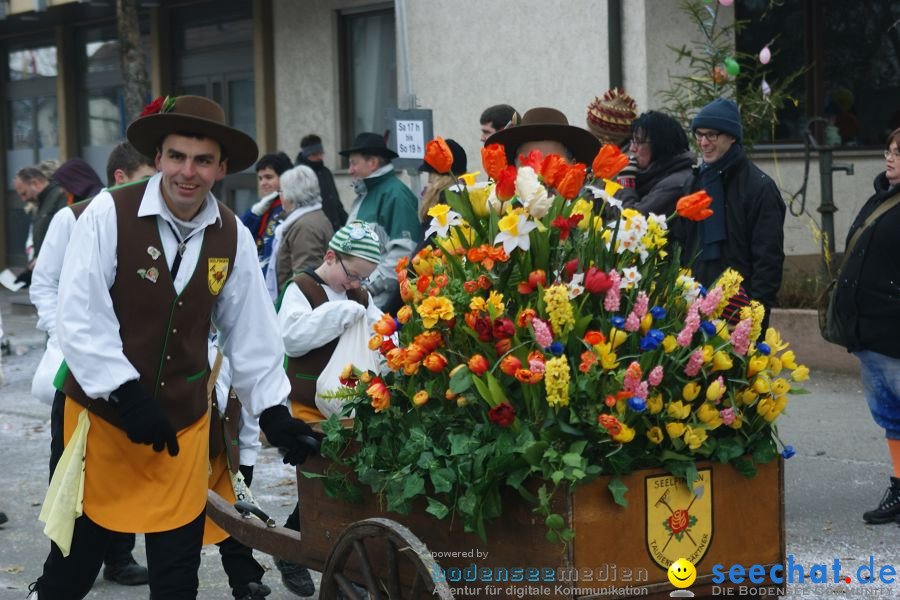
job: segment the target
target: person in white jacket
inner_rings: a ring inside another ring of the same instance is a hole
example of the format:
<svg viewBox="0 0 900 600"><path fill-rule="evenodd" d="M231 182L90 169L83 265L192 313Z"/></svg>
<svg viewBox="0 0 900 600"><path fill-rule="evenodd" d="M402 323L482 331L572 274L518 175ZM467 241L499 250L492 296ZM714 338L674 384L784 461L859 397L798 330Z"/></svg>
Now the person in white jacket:
<svg viewBox="0 0 900 600"><path fill-rule="evenodd" d="M63 450L63 417L65 396L54 387L54 379L64 358L57 339L56 326L59 280L68 244L78 215L91 200L87 200L79 206L75 205L63 208L55 214L50 224L34 269L29 294L38 314L37 329L47 332L47 346L32 380L32 396L45 404L51 404L51 436L50 473L51 477ZM104 558L103 578L123 585L143 585L149 581L147 568L137 563L132 554L135 544L135 534L118 533L113 535ZM138 152L126 141L114 148L108 159L107 166L108 186L112 187L144 179L155 174L156 169L151 160Z"/></svg>
<svg viewBox="0 0 900 600"><path fill-rule="evenodd" d="M330 241L322 264L316 269L306 269L293 278L293 284L286 286L278 311L278 319L287 358L286 367L291 384L291 411L294 416L308 422L322 421L325 417L316 406L317 379L331 359L340 338L352 326L363 323L368 331L383 315L364 285L381 260L382 248L375 225L357 220L349 223L337 231ZM275 564L282 574L282 581L288 589L301 596L313 595L315 589L307 569L276 558ZM285 523L286 528L299 531L299 503ZM358 352L371 352L366 346ZM347 357L341 355L340 360L347 361Z"/></svg>

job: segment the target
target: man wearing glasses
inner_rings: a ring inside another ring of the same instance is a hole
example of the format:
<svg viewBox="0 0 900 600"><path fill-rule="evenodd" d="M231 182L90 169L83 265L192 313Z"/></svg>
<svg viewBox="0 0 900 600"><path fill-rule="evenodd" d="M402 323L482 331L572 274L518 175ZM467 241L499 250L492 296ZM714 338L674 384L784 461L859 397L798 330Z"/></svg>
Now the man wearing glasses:
<svg viewBox="0 0 900 600"><path fill-rule="evenodd" d="M322 421L325 417L316 406L316 386L318 377L330 360L342 335L352 326L365 318L367 332L381 318L382 312L364 287L382 259L382 245L374 224L356 220L339 229L331 239L321 265L315 269L305 269L292 280L294 284L286 287L278 311L278 318L287 357L286 369L291 385L291 414L304 415L307 422ZM311 596L314 592L313 584L306 568L276 558L276 567L281 571L283 582L287 588L301 596ZM297 506L284 525L299 532L299 514Z"/></svg>
<svg viewBox="0 0 900 600"><path fill-rule="evenodd" d="M749 299L761 302L767 310L762 329L763 336L768 323L769 313L782 279L784 256L784 223L786 206L774 181L750 161L742 145L742 128L739 109L733 100L717 99L702 108L690 124L700 150L701 161L689 183L691 192L703 189L712 197L712 216L700 222L690 222L680 218L673 225L673 238L683 244L683 261L689 263L693 258L693 275L702 285L710 287L726 268L733 268L743 276L743 287Z"/></svg>

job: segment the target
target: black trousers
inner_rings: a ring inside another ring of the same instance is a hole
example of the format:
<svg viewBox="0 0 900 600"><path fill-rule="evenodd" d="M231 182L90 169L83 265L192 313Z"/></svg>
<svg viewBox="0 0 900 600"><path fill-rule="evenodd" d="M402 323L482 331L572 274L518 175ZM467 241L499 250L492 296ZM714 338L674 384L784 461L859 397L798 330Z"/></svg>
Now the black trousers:
<svg viewBox="0 0 900 600"><path fill-rule="evenodd" d="M151 597L162 600L196 600L198 588L198 573L205 515L205 511L189 523L171 531L145 534ZM58 547L54 544L44 564L43 573L37 582L38 600L79 600L87 596L101 567L113 532L95 523L85 515L76 519L71 551L68 557L63 557Z"/></svg>
<svg viewBox="0 0 900 600"><path fill-rule="evenodd" d="M50 479L51 478L64 450L64 414L65 394L57 390L51 408L51 419L50 426L51 440L49 466ZM132 552L135 546L135 534L114 532L111 536L103 563L114 566L133 561Z"/></svg>

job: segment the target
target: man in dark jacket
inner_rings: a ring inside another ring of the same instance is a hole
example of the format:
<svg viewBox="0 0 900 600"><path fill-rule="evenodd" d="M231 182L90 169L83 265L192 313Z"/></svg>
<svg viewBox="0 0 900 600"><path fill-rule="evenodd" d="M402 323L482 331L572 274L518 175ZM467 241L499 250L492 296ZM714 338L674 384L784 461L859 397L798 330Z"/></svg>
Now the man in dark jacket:
<svg viewBox="0 0 900 600"><path fill-rule="evenodd" d="M767 309L762 331L764 335L768 322L769 314L782 280L784 257L784 235L783 228L786 211L785 204L774 181L750 161L742 145L742 126L737 105L731 100L717 99L703 108L692 121L691 128L700 148L702 162L689 183L689 191L705 190L712 198L713 215L703 221L695 222L679 219L673 222L672 238L682 244L682 260L687 264L693 259L693 275L701 284L708 287L729 267L743 275L743 287L750 299L759 301Z"/></svg>
<svg viewBox="0 0 900 600"><path fill-rule="evenodd" d="M347 213L341 201L333 175L324 163L324 149L321 138L315 134L310 134L302 138L300 145L301 149L296 158L295 165L304 165L309 167L317 174L322 202L322 209L331 223L334 231L338 231L347 221Z"/></svg>
<svg viewBox="0 0 900 600"><path fill-rule="evenodd" d="M50 180L36 167L26 167L17 172L13 182L15 190L24 204L30 202L36 204L36 209L32 221L32 234L34 253L34 259L30 261L26 270L16 279L30 285L32 270L52 218L56 212L67 205L67 198L64 190L54 181Z"/></svg>

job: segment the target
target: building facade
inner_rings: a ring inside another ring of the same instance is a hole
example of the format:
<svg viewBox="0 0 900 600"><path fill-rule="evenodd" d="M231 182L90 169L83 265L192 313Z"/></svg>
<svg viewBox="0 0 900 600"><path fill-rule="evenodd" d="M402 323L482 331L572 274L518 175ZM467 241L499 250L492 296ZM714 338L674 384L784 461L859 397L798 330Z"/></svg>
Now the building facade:
<svg viewBox="0 0 900 600"><path fill-rule="evenodd" d="M396 106L432 109L434 134L457 139L467 151L471 171L480 167L479 116L486 106L507 102L523 112L534 106L553 106L562 110L573 124L584 126L587 103L613 85L621 85L636 99L639 111L662 108L660 94L669 84L669 76L683 69L673 50L698 34L676 0L507 0L494 1L374 0L140 0L142 28L154 95L198 93L222 102L233 124L255 135L263 152L282 150L293 158L305 133L317 133L323 138L328 166L335 172L345 204L354 196L339 152L359 131L386 131L385 110ZM8 0L0 27L7 68L1 87L8 108L0 125L6 145L0 163L6 175L7 188L0 199L0 265L21 265L27 221L11 185L16 170L43 159L82 156L103 176L106 153L124 134L113 1ZM900 75L897 56L873 58L886 74L881 88L858 95L857 105L885 93L889 100L865 104L865 115L885 121L884 126L861 124L875 132L866 139L847 139L833 152L836 163L854 163L853 175L838 172L833 175L836 247L841 250L852 217L870 193L872 179L884 166L877 132L888 130L890 101L900 110ZM822 38L840 24L840 2L805 0L789 3L791 12L777 15L775 39L795 61L797 52L820 65L846 59L822 49ZM811 224L820 222L818 153L812 152L803 207L799 196L793 200L786 225L786 253L816 263L820 243ZM775 144L756 145L755 158L791 199L801 187L806 163L797 127L783 127ZM805 117L829 113L829 87L859 88L857 81L828 82L840 69L815 68L800 81L798 107L785 122L806 124ZM218 195L239 211L249 205L255 194L253 171L228 177ZM765 0L739 0L720 9L727 19L756 18ZM884 10L900 12L889 0L879 0ZM736 45L757 43L740 35Z"/></svg>

